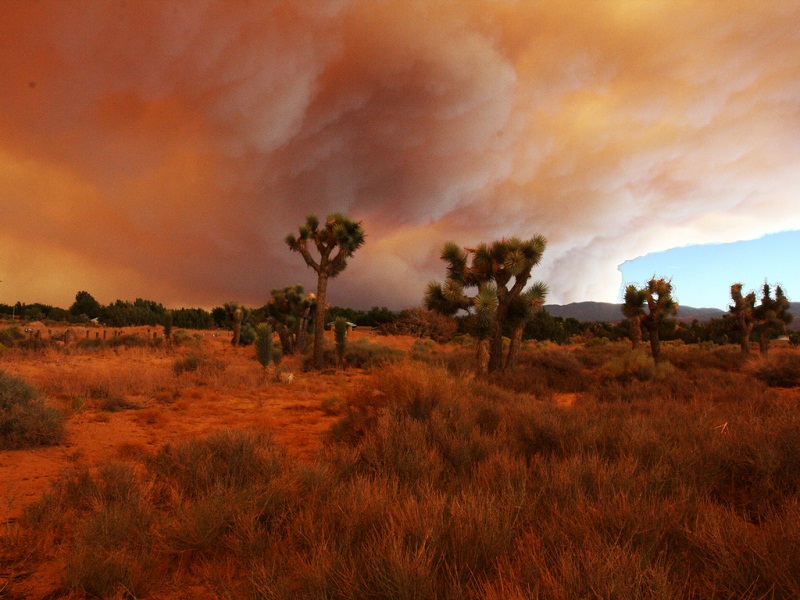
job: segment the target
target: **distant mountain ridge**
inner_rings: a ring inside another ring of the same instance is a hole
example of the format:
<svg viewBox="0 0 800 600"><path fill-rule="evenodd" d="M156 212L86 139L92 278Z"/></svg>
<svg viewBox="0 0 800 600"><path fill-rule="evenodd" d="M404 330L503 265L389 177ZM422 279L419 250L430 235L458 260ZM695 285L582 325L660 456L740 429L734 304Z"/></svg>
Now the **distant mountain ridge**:
<svg viewBox="0 0 800 600"><path fill-rule="evenodd" d="M574 318L580 321L591 321L618 322L623 320L621 309L621 304L586 301L572 303L564 305L548 304L544 305L544 309L553 317ZM698 308L679 305L677 318L682 321L691 321L695 319L702 322L725 315L727 311L715 308ZM795 317L792 326L797 327L800 322L800 302L790 302L789 312Z"/></svg>

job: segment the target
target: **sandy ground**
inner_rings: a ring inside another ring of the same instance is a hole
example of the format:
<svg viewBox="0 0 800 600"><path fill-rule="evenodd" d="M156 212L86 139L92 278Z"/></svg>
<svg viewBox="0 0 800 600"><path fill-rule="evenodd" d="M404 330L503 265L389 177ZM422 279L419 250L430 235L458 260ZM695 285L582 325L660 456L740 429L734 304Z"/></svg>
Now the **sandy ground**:
<svg viewBox="0 0 800 600"><path fill-rule="evenodd" d="M300 459L309 457L318 449L321 438L337 417L323 407L323 403L336 403L349 388L365 377L361 370L329 371L321 373L303 372L298 361L290 358L281 364L281 370L291 374L292 383L267 381L251 347L231 348L227 334L223 333L217 337L206 336L200 344L201 353L227 366L222 373L207 378L176 376L172 373L172 363L196 350L180 348L173 351L135 348L118 352L78 353L49 352L43 356L3 356L0 360L0 369L21 377L45 391L50 402L68 412L67 439L62 445L24 450L0 451L0 525L20 518L24 506L36 500L59 473L73 466L93 468L110 461L131 460L145 452L153 452L165 444L194 436L201 436L221 428L251 428L268 431L290 454ZM368 337L375 343L406 350L414 343L414 338L377 336L369 332L353 331L352 340ZM131 406L122 410L102 410L102 404L109 396Z"/></svg>

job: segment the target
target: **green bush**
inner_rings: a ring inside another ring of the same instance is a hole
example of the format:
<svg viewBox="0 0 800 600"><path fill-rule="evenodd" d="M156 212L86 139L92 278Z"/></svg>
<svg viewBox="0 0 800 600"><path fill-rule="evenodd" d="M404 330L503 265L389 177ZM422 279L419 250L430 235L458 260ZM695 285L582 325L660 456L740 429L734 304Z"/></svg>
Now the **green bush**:
<svg viewBox="0 0 800 600"><path fill-rule="evenodd" d="M0 371L0 449L16 449L61 443L65 435L64 415L56 409L45 404L39 392L23 380Z"/></svg>

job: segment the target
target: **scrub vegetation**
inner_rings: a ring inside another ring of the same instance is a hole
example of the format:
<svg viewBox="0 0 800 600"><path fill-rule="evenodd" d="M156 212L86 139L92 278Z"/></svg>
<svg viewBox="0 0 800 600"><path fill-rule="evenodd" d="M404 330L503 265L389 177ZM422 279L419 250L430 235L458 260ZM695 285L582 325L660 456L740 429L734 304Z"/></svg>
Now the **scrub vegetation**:
<svg viewBox="0 0 800 600"><path fill-rule="evenodd" d="M2 375L2 388L67 415L67 433L47 443L67 442L72 420L116 411L110 422L91 419L98 432L129 416L144 429L162 427L181 405L212 392L217 399L201 430L141 447L120 447L113 461L74 460L0 530L0 597L142 598L195 597L280 598L791 598L800 596L800 471L799 350L776 346L768 357L743 358L738 345L689 345L662 341L658 363L641 347L599 340L569 345L522 343L516 368L487 378L474 375L474 346L355 332L342 350L345 369L303 372L301 355L285 357L274 380L265 381L256 350L203 336L186 345L9 350L0 357L3 367L28 376ZM270 412L269 397L281 393L293 399L298 410L315 412L329 424L318 436L318 450L302 453L279 439L282 430L256 420ZM221 422L228 397L256 390L262 399L237 427ZM72 362L89 356L95 362L118 358L129 368L77 372ZM338 363L333 332L327 332L325 351L331 365ZM35 588L36 573L53 573L49 589ZM307 400L316 384L324 395L314 405Z"/></svg>

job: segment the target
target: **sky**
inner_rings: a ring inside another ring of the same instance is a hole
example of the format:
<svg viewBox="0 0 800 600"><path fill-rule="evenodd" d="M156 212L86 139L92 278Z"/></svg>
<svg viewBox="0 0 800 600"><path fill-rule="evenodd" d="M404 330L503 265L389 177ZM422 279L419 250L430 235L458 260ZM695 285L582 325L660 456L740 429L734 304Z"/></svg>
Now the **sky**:
<svg viewBox="0 0 800 600"><path fill-rule="evenodd" d="M764 283L768 283L773 292L776 285L780 285L790 300L800 301L800 270L793 263L800 254L800 232L795 231L767 235L755 240L724 244L693 245L649 254L624 263L620 267L623 277L617 302L623 302L625 284L633 283L641 287L654 276L672 279L674 297L681 305L695 307L706 307L726 309L731 305L730 286L734 283L742 283L744 294L754 290L760 300Z"/></svg>
<svg viewBox="0 0 800 600"><path fill-rule="evenodd" d="M549 244L533 277L549 284L548 302L618 301L621 284L644 279L627 268L647 255L645 274L672 277L681 303L695 304L693 288L716 290L701 302L724 308L732 277L756 289L765 277L784 282L791 299L797 254L735 243L800 229L800 4L794 0L564 0L292 0L163 2L159 0L3 0L0 52L0 303L39 302L68 307L79 290L87 290L103 303L142 297L172 306L217 306L230 299L260 307L274 288L300 283L313 290L315 275L283 242L311 214L342 212L363 223L367 241L328 288L329 303L356 308L417 306L429 281L446 277L440 251L446 240L469 246L505 237L544 235ZM744 260L729 253L744 249L760 275L717 268ZM676 262L688 245L697 269Z"/></svg>

